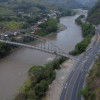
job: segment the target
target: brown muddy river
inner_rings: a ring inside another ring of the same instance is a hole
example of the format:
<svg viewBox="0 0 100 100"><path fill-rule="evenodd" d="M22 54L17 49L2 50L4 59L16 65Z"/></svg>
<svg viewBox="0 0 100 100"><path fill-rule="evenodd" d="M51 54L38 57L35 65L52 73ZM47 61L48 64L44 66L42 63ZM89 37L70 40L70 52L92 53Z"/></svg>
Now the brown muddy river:
<svg viewBox="0 0 100 100"><path fill-rule="evenodd" d="M11 99L15 93L16 93L19 86L23 86L22 85L25 79L27 79L27 72L29 68L33 65L42 65L46 63L50 60L54 58L56 56L46 53L42 52L27 48L19 48L10 54L6 57L0 60L0 100L11 100ZM48 37L48 40L51 41L56 44L66 52L68 53L69 51L73 50L75 45L82 40L81 29L78 25L75 24L75 20L79 15L78 13L77 15L70 17L64 17L60 19L60 23L68 27L67 28L67 29L56 34L54 34ZM35 45L40 45L39 41L38 43L35 43Z"/></svg>

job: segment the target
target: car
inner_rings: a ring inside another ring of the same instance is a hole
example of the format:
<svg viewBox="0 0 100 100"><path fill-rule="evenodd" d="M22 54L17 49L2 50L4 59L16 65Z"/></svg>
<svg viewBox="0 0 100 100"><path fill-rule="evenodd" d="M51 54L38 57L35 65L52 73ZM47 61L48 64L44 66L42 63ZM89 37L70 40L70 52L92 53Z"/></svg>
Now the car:
<svg viewBox="0 0 100 100"><path fill-rule="evenodd" d="M91 46L90 49L92 48Z"/></svg>
<svg viewBox="0 0 100 100"><path fill-rule="evenodd" d="M83 69L80 70L83 71Z"/></svg>
<svg viewBox="0 0 100 100"><path fill-rule="evenodd" d="M88 56L85 57L88 58Z"/></svg>

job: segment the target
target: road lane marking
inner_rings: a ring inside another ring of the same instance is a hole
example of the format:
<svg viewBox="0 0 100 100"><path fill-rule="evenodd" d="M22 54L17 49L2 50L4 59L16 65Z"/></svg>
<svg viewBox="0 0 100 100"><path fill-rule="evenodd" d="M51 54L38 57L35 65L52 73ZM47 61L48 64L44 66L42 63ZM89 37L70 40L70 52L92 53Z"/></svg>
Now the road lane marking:
<svg viewBox="0 0 100 100"><path fill-rule="evenodd" d="M69 87L71 82L74 77L74 76L76 73L78 69L78 66L79 68L81 64L79 64L79 67L78 65L77 69L73 74L68 85L65 95L64 100L66 99L66 97Z"/></svg>
<svg viewBox="0 0 100 100"><path fill-rule="evenodd" d="M75 71L72 76L69 82L65 95L64 100L65 100L68 92L68 90L71 84L70 84L72 80L74 77L74 76L77 72L79 67L80 67L81 63L80 63ZM98 33L98 40L100 40L100 35ZM87 61L88 60L85 60L85 64Z"/></svg>
<svg viewBox="0 0 100 100"><path fill-rule="evenodd" d="M74 77L74 76L78 70L78 66L79 68L80 67L80 63L79 66L78 65L77 69L73 74L68 85L64 99L65 100L67 95L68 90L71 84L70 84L72 80ZM100 39L100 34L98 34L98 40L96 42L98 43ZM85 62L86 62L86 61L85 60Z"/></svg>
<svg viewBox="0 0 100 100"><path fill-rule="evenodd" d="M72 80L74 77L74 76L77 72L79 67L80 67L81 63L80 63L76 70L73 74L68 85L65 95L64 100L66 99L66 97L68 90L70 86L70 84ZM87 62L87 60L83 61L86 62Z"/></svg>

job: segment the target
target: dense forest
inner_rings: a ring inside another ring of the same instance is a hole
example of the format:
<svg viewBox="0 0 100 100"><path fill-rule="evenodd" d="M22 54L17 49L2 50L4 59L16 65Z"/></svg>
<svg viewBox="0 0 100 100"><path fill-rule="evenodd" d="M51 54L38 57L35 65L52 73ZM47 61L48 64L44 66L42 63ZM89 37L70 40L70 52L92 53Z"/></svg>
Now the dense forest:
<svg viewBox="0 0 100 100"><path fill-rule="evenodd" d="M93 24L97 24L95 25L100 24L100 0L99 0L94 7L89 10L87 20L88 21Z"/></svg>

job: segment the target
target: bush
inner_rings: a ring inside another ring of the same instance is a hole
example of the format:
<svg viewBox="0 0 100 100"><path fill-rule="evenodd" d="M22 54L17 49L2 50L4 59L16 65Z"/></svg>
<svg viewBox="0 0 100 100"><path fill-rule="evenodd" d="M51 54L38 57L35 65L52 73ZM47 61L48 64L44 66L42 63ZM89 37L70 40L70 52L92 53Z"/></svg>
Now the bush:
<svg viewBox="0 0 100 100"><path fill-rule="evenodd" d="M37 96L40 97L44 95L45 95L45 93L48 88L48 82L44 80L41 81L41 82L34 87L34 90Z"/></svg>
<svg viewBox="0 0 100 100"><path fill-rule="evenodd" d="M81 95L85 98L87 98L89 95L89 90L87 86L85 87L79 92L79 97Z"/></svg>
<svg viewBox="0 0 100 100"><path fill-rule="evenodd" d="M90 95L90 100L96 100L96 94L92 92Z"/></svg>
<svg viewBox="0 0 100 100"><path fill-rule="evenodd" d="M9 45L5 43L1 43L0 41L0 58L1 58L5 56L6 56L7 52L8 54L9 52L10 51L12 47Z"/></svg>
<svg viewBox="0 0 100 100"><path fill-rule="evenodd" d="M53 68L56 69L60 69L60 65L58 61L59 60L54 60L53 63Z"/></svg>
<svg viewBox="0 0 100 100"><path fill-rule="evenodd" d="M59 64L61 64L65 61L69 59L65 57L60 57L58 60Z"/></svg>
<svg viewBox="0 0 100 100"><path fill-rule="evenodd" d="M26 96L22 93L18 93L16 97L15 96L15 100L26 100L25 97Z"/></svg>

